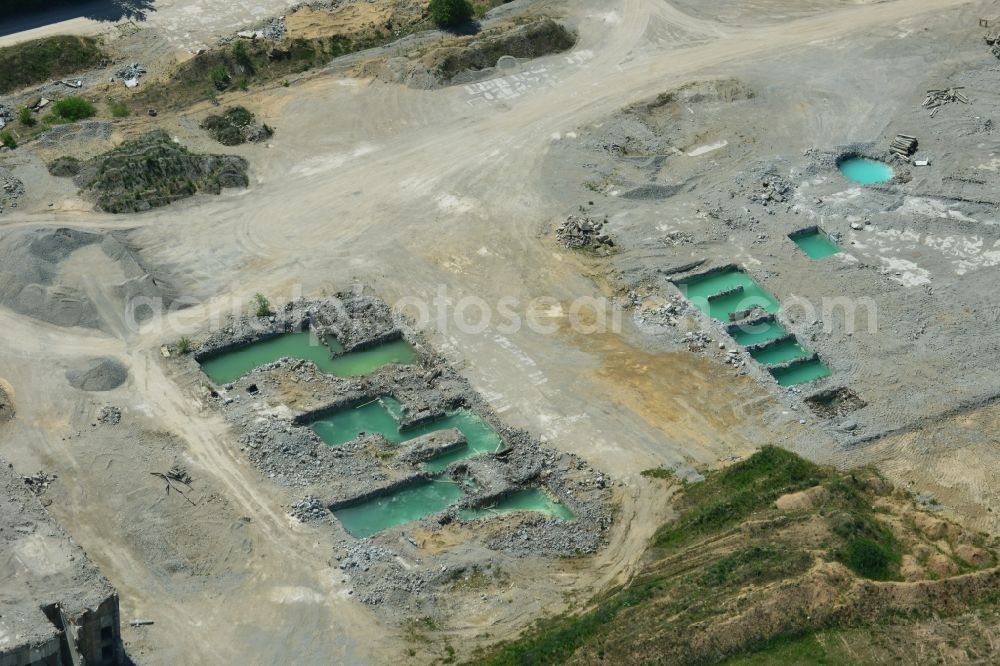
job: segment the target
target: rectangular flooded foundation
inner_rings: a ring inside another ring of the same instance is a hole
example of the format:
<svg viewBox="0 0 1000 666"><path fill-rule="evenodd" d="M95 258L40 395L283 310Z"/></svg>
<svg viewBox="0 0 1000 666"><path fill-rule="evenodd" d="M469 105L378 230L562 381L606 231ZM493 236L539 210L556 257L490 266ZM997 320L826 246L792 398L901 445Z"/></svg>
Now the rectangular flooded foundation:
<svg viewBox="0 0 1000 666"><path fill-rule="evenodd" d="M818 227L814 226L791 233L788 237L810 258L816 260L831 256L842 251L840 247L833 241L827 233Z"/></svg>
<svg viewBox="0 0 1000 666"><path fill-rule="evenodd" d="M785 366L768 369L780 386L789 386L803 384L827 377L831 375L831 370L816 357L797 363L791 363Z"/></svg>
<svg viewBox="0 0 1000 666"><path fill-rule="evenodd" d="M490 425L482 417L468 409L460 409L437 419L422 422L412 427L401 428L399 423L402 413L402 405L390 396L385 396L361 405L340 409L310 421L309 426L324 442L332 446L338 446L356 438L363 433L381 434L392 444L397 445L433 432L454 428L460 431L466 440L466 445L447 452L423 463L424 470L431 472L441 471L453 462L473 457L483 453L496 453L503 449L503 441Z"/></svg>
<svg viewBox="0 0 1000 666"><path fill-rule="evenodd" d="M675 284L685 297L704 313L721 322L728 322L730 314L757 306L768 312L775 313L781 308L779 302L744 271L735 266L728 266L718 270L705 273L676 281Z"/></svg>
<svg viewBox="0 0 1000 666"><path fill-rule="evenodd" d="M394 526L405 524L442 511L458 500L464 494L461 486L451 480L441 479L432 479L389 494L365 501L355 505L333 510L334 514L348 532L354 537L361 538L367 537Z"/></svg>
<svg viewBox="0 0 1000 666"><path fill-rule="evenodd" d="M460 517L466 520L471 520L490 517L494 515L522 511L542 513L548 516L565 520L572 520L576 517L566 506L555 500L541 488L530 488L528 489L520 490L505 496L492 505L473 509L460 509L458 513Z"/></svg>
<svg viewBox="0 0 1000 666"><path fill-rule="evenodd" d="M400 338L359 351L344 353L344 349L334 336L327 336L322 340L309 329L279 335L215 354L199 360L202 369L213 382L220 385L232 382L256 368L286 357L312 361L321 372L343 377L357 376L371 373L383 366L393 363L408 365L416 362L416 352L404 339Z"/></svg>

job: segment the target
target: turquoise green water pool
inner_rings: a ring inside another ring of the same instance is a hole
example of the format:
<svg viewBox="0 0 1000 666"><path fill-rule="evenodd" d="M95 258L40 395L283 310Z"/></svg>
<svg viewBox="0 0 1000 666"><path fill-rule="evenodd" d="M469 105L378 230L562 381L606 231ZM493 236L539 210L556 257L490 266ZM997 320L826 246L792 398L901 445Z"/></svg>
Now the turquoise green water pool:
<svg viewBox="0 0 1000 666"><path fill-rule="evenodd" d="M804 234L797 235L791 238L806 255L812 259L821 259L841 252L840 247L824 232L817 230Z"/></svg>
<svg viewBox="0 0 1000 666"><path fill-rule="evenodd" d="M780 309L779 302L743 271L734 268L725 271L702 276L696 276L676 283L681 292L697 307L706 314L719 321L728 322L730 313L760 305L766 311L774 313ZM709 301L709 297L736 287L742 287L743 291Z"/></svg>
<svg viewBox="0 0 1000 666"><path fill-rule="evenodd" d="M573 520L575 516L566 506L554 500L543 490L539 488L532 488L515 492L503 498L495 505L488 507L473 509L461 509L457 512L464 520L473 520L479 518L489 517L498 513L509 513L519 511L539 512L547 515L565 520Z"/></svg>
<svg viewBox="0 0 1000 666"><path fill-rule="evenodd" d="M200 361L202 369L213 382L220 385L232 382L253 369L285 357L302 359L314 362L322 372L339 376L354 376L367 374L389 363L413 364L416 360L416 353L406 341L401 339L366 350L344 354L336 358L331 358L331 352L343 352L343 348L332 335L326 339L327 345L323 345L315 334L308 330L285 334L222 353Z"/></svg>
<svg viewBox="0 0 1000 666"><path fill-rule="evenodd" d="M862 184L875 184L889 181L893 176L893 170L889 165L876 160L859 157L855 157L842 160L838 162L838 167L842 174L850 180Z"/></svg>
<svg viewBox="0 0 1000 666"><path fill-rule="evenodd" d="M794 359L806 357L810 354L793 339L790 339L764 348L756 350L751 352L751 357L763 365L771 365L785 363Z"/></svg>
<svg viewBox="0 0 1000 666"><path fill-rule="evenodd" d="M463 409L453 412L440 419L403 430L399 429L399 419L403 409L400 403L388 395L377 400L358 407L344 409L323 416L311 422L310 427L328 445L337 446L354 439L361 433L381 433L390 443L398 445L408 440L436 431L455 428L462 432L467 441L466 446L434 458L424 463L424 469L431 472L441 471L454 461L473 457L482 453L494 453L502 448L502 440L488 423L473 411Z"/></svg>
<svg viewBox="0 0 1000 666"><path fill-rule="evenodd" d="M462 488L457 484L449 480L440 479L422 483L386 496L377 498L354 506L334 511L334 514L348 532L355 537L364 538L391 527L411 522L443 510L458 500L463 494Z"/></svg>
<svg viewBox="0 0 1000 666"><path fill-rule="evenodd" d="M731 329L730 334L736 343L745 347L770 341L787 335L787 331L777 321L771 321L754 324L744 324L737 328Z"/></svg>
<svg viewBox="0 0 1000 666"><path fill-rule="evenodd" d="M368 374L381 367L393 363L405 365L411 365L416 363L417 358L415 350L402 338L364 350L351 352L329 360L328 365L330 369L323 371L342 377L360 376Z"/></svg>
<svg viewBox="0 0 1000 666"><path fill-rule="evenodd" d="M806 383L829 376L831 373L830 369L819 360L817 359L801 364L788 368L772 369L770 371L780 386L788 386Z"/></svg>

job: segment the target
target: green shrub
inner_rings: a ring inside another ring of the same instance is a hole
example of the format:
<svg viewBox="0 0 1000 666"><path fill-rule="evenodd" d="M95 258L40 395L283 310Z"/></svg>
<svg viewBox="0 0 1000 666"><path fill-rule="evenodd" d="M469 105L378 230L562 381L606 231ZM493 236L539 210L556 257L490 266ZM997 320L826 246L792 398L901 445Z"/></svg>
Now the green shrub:
<svg viewBox="0 0 1000 666"><path fill-rule="evenodd" d="M13 135L10 131L4 131L0 133L0 142L4 146L10 149L15 149L17 146L17 142Z"/></svg>
<svg viewBox="0 0 1000 666"><path fill-rule="evenodd" d="M433 22L440 27L453 27L468 22L474 16L474 10L471 4L468 0L430 0L429 9L430 15Z"/></svg>
<svg viewBox="0 0 1000 666"><path fill-rule="evenodd" d="M129 113L129 108L125 103L119 100L109 100L109 107L113 117L118 118L128 117Z"/></svg>
<svg viewBox="0 0 1000 666"><path fill-rule="evenodd" d="M192 349L192 342L188 337L184 336L178 340L177 347L177 351L181 354L186 355L190 353Z"/></svg>
<svg viewBox="0 0 1000 666"><path fill-rule="evenodd" d="M21 107L18 111L17 115L19 122L27 127L31 127L37 124L37 122L31 110L27 107Z"/></svg>
<svg viewBox="0 0 1000 666"><path fill-rule="evenodd" d="M59 177L69 177L74 176L80 172L82 166L79 160L72 156L63 156L49 163L47 167L50 174Z"/></svg>
<svg viewBox="0 0 1000 666"><path fill-rule="evenodd" d="M96 114L96 109L93 104L81 97L75 96L70 96L56 102L53 106L53 113L58 117L65 120L76 121L91 117Z"/></svg>
<svg viewBox="0 0 1000 666"><path fill-rule="evenodd" d="M898 577L893 562L898 559L897 555L884 545L870 539L856 537L849 540L843 552L839 553L839 558L843 564L859 575L874 580L886 580Z"/></svg>
<svg viewBox="0 0 1000 666"><path fill-rule="evenodd" d="M214 86L219 90L223 90L227 87L230 80L230 75L223 65L214 66L210 71L210 76Z"/></svg>
<svg viewBox="0 0 1000 666"><path fill-rule="evenodd" d="M241 40L235 43L233 47L233 56L239 66L240 65L247 74L254 74L254 64L246 44L247 43Z"/></svg>
<svg viewBox="0 0 1000 666"><path fill-rule="evenodd" d="M260 317L264 317L272 315L273 311L270 303L266 296L261 293L257 293L254 298L256 303L256 316Z"/></svg>

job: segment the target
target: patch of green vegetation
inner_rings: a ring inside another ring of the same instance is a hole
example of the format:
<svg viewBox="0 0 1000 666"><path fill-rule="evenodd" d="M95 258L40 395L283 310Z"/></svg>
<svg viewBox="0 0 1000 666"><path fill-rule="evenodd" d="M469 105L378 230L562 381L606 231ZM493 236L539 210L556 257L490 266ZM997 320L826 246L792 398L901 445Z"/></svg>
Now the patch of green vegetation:
<svg viewBox="0 0 1000 666"><path fill-rule="evenodd" d="M57 101L53 104L52 113L57 117L66 121L79 121L96 115L96 107L86 99L78 96L70 96Z"/></svg>
<svg viewBox="0 0 1000 666"><path fill-rule="evenodd" d="M729 666L771 666L778 664L785 666L853 666L857 664L856 655L840 649L842 644L839 640L818 640L817 634L780 637L770 641L751 654L735 656L720 663Z"/></svg>
<svg viewBox="0 0 1000 666"><path fill-rule="evenodd" d="M266 317L274 314L273 310L268 298L261 293L257 293L254 297L256 308L256 317Z"/></svg>
<svg viewBox="0 0 1000 666"><path fill-rule="evenodd" d="M737 551L718 560L707 567L707 571L698 580L699 585L713 587L725 585L754 583L758 584L795 575L808 569L812 562L812 558L807 552L792 552L754 545L748 548Z"/></svg>
<svg viewBox="0 0 1000 666"><path fill-rule="evenodd" d="M654 537L654 546L671 547L682 544L694 536L719 530L737 523L756 511L767 507L783 494L800 490L816 485L827 476L815 465L787 451L771 446L766 446L746 460L736 463L709 477L705 482L688 486L685 501L691 508L679 520L658 530Z"/></svg>
<svg viewBox="0 0 1000 666"><path fill-rule="evenodd" d="M17 142L15 138L9 130L7 131L0 132L0 143L5 147L13 150L13 149L17 148Z"/></svg>
<svg viewBox="0 0 1000 666"><path fill-rule="evenodd" d="M432 20L437 26L444 28L454 27L469 22L474 15L475 11L469 0L430 0L428 9Z"/></svg>
<svg viewBox="0 0 1000 666"><path fill-rule="evenodd" d="M522 664L540 665L561 663L575 652L578 647L591 640L623 610L636 606L658 595L664 589L664 580L655 577L635 581L631 585L608 596L593 610L582 615L566 617L542 623L526 637L500 646L491 654L475 661L480 666L510 666Z"/></svg>
<svg viewBox="0 0 1000 666"><path fill-rule="evenodd" d="M18 110L17 115L18 121L26 127L32 127L36 125L37 121L32 111L27 107L22 107Z"/></svg>
<svg viewBox="0 0 1000 666"><path fill-rule="evenodd" d="M105 57L96 40L88 37L62 36L55 36L31 41L0 49L0 93L6 93L51 79L58 78L99 65Z"/></svg>
<svg viewBox="0 0 1000 666"><path fill-rule="evenodd" d="M246 74L251 75L255 72L254 60L251 57L245 41L239 40L233 45L233 56L238 66L241 67Z"/></svg>
<svg viewBox="0 0 1000 666"><path fill-rule="evenodd" d="M185 355L189 354L192 350L192 341L186 336L182 336L178 341L177 346L177 350L180 354Z"/></svg>
<svg viewBox="0 0 1000 666"><path fill-rule="evenodd" d="M216 93L227 90L231 87L247 88L273 81L281 84L290 74L303 72L341 56L380 46L427 27L427 21L422 20L410 24L394 25L392 30L372 24L359 31L309 39L297 38L276 44L265 40L239 41L235 45L208 50L183 63L167 80L156 86L146 86L135 95L134 102L135 106L163 109L183 107L199 101L211 99Z"/></svg>
<svg viewBox="0 0 1000 666"><path fill-rule="evenodd" d="M80 160L72 156L63 156L54 160L47 165L47 169L51 175L59 177L70 177L78 174L82 166Z"/></svg>
<svg viewBox="0 0 1000 666"><path fill-rule="evenodd" d="M664 468L652 468L641 471L641 475L648 478L671 480L676 479L675 474L672 470Z"/></svg>
<svg viewBox="0 0 1000 666"><path fill-rule="evenodd" d="M128 107L122 100L115 100L111 99L108 103L113 118L123 118L128 116L130 112Z"/></svg>

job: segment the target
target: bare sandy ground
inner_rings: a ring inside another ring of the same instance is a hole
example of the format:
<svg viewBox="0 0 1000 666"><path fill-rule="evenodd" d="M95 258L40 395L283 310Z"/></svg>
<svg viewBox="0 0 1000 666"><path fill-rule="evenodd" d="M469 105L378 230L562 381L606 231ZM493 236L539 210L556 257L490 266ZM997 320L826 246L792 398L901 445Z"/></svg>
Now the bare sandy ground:
<svg viewBox="0 0 1000 666"><path fill-rule="evenodd" d="M625 322L620 333L578 334L565 325L574 298L603 296L598 268L539 237L545 225L566 214L565 203L541 187L546 154L559 138L683 81L758 58L789 54L967 3L962 0L911 0L826 7L745 25L649 0L574 3L562 7L581 34L575 50L525 65L532 75L501 91L473 86L424 91L333 75L309 77L291 86L234 95L279 131L270 145L236 149L251 158L254 183L249 190L193 200L129 219L73 209L52 213L43 194L3 218L1 229L46 225L131 229L148 262L169 275L196 305L133 330L117 323L107 333L54 327L0 309L0 369L16 392L18 417L3 429L0 451L23 470L45 469L60 474L51 510L120 591L124 617L153 617L156 625L124 634L132 650L151 663L383 663L400 655L406 644L399 632L378 626L367 608L351 599L327 562L331 552L325 536L288 520L281 506L292 500L249 468L222 419L177 386L164 370L158 348L264 291L275 301L365 284L390 301L406 297L456 305L472 295L490 304L512 298L521 314L535 298L551 299L539 311L557 332L477 330L434 319L424 327L431 341L451 358L509 423L539 433L554 447L578 453L625 484L622 514L606 551L574 570L558 570L559 584L539 570L534 609L559 609L561 592L583 595L630 572L653 530L669 512L669 497L637 474L650 466L713 465L761 445L826 437L753 382L707 359L656 347ZM130 366L126 386L96 397L67 388L62 370L81 356L112 356ZM204 4L162 6L148 24L180 47L225 27ZM194 471L208 508L197 518L179 497L166 499L148 472L178 456ZM134 429L109 433L90 425L102 404L124 406ZM140 543L128 521L175 536L176 557L160 555L163 544ZM162 119L186 142L207 147L190 118ZM531 618L507 610L493 618L492 635L513 631ZM279 13L281 2L240 6L243 18ZM164 560L213 562L173 571ZM481 629L455 630L459 638Z"/></svg>

